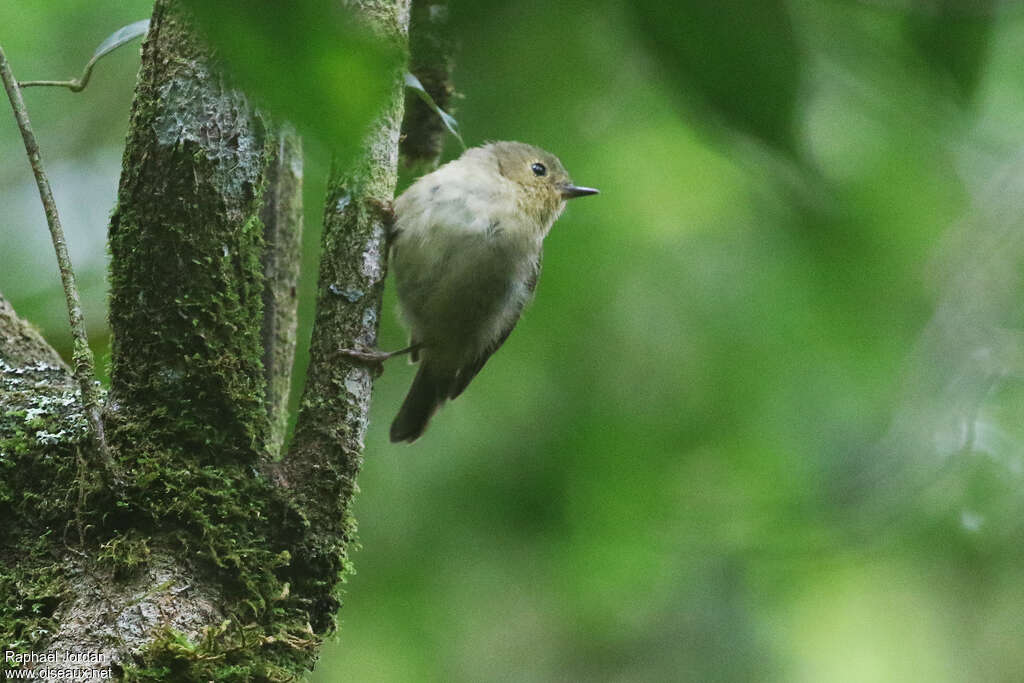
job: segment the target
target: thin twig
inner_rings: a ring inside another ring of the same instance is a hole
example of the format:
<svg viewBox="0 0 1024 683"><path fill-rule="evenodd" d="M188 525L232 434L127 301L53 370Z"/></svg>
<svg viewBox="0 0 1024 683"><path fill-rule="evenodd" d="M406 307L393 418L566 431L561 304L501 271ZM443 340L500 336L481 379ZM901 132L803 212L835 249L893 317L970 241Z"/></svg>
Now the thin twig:
<svg viewBox="0 0 1024 683"><path fill-rule="evenodd" d="M83 90L88 83L91 72L92 62L90 62L81 78L77 79L61 80L43 80L21 81L18 85L22 88L37 86L45 86L66 87L73 92L79 92Z"/></svg>
<svg viewBox="0 0 1024 683"><path fill-rule="evenodd" d="M72 357L75 377L81 389L83 405L92 436L106 465L113 476L119 480L120 476L107 446L103 426L99 392L95 379L93 355L88 343L81 304L74 273L53 195L41 161L38 145L34 136L20 89L4 53L0 46L0 74L24 142L27 155L35 177L47 220L56 255L67 304L74 349Z"/></svg>
<svg viewBox="0 0 1024 683"><path fill-rule="evenodd" d="M36 86L47 86L66 87L73 92L80 92L87 86L94 66L101 58L120 47L147 33L149 26L149 19L144 19L125 26L117 30L101 43L85 66L81 78L65 80L41 80L23 81L17 84L22 88Z"/></svg>

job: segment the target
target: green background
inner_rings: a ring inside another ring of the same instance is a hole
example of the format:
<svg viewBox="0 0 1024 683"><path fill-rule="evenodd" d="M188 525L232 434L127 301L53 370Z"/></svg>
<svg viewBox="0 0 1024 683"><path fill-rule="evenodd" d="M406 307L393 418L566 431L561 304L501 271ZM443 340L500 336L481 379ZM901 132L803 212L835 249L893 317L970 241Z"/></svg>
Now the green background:
<svg viewBox="0 0 1024 683"><path fill-rule="evenodd" d="M313 681L1010 681L1024 676L1024 288L1024 13L1009 3L841 1L542 2L455 3L457 116L468 144L515 138L557 153L578 183L601 188L601 195L572 202L549 236L537 298L508 342L460 399L446 407L416 445L390 445L385 434L414 370L393 361L376 385L356 512L361 537L337 639L327 646ZM85 93L34 89L25 92L83 284L90 334L105 359L105 224L112 208L138 56L137 43L103 59ZM1 115L0 137L0 290L61 349L69 348L63 303L43 216L12 118ZM147 2L89 3L64 1L0 6L0 42L20 79L76 76L96 45L114 29L148 15ZM308 144L302 345L307 342L328 151ZM290 53L249 40L247 62L259 72ZM350 77L342 85L315 79L295 87L354 91L362 104L376 84ZM389 290L380 345L390 349L404 343ZM319 46L341 55L363 48L340 40ZM336 133L326 126L308 135L321 141Z"/></svg>

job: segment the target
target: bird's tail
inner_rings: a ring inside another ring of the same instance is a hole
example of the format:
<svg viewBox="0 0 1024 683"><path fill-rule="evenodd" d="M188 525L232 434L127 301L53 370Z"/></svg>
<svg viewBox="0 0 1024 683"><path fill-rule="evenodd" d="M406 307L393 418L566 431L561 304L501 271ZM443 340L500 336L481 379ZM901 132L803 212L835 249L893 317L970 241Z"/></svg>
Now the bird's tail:
<svg viewBox="0 0 1024 683"><path fill-rule="evenodd" d="M390 442L408 441L413 442L422 435L434 413L446 399L452 379L437 371L425 362L420 367L405 399L390 428Z"/></svg>

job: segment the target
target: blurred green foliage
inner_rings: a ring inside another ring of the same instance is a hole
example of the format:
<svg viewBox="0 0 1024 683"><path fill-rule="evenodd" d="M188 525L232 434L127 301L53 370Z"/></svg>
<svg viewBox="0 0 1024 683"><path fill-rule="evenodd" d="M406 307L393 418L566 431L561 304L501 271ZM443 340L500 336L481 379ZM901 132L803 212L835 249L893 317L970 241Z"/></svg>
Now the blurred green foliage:
<svg viewBox="0 0 1024 683"><path fill-rule="evenodd" d="M673 3L648 0L634 3L632 9L639 22L637 34L649 44L652 55L679 86L680 99L691 98L705 102L713 114L720 115L724 123L754 134L785 150L792 150L795 143L794 123L801 72L801 55L785 0L723 0L712 3L701 0L685 0Z"/></svg>
<svg viewBox="0 0 1024 683"><path fill-rule="evenodd" d="M459 123L468 144L503 138L532 142L558 154L579 183L600 187L602 195L573 202L548 239L538 297L509 341L462 398L443 409L424 438L411 447L387 444L386 428L411 380L412 369L396 361L377 383L357 510L361 540L338 641L327 648L314 681L515 680L908 681L1016 680L1024 669L1024 487L1024 290L1024 15L1003 4L812 0L755 3L479 2L454 1ZM0 10L0 41L23 79L75 74L104 35L147 13L143 2L108 7L58 2ZM87 169L101 147L119 144L126 127L131 49L104 59L85 94L32 91L28 103L48 162ZM304 317L310 316L326 153L309 144ZM0 289L32 320L61 301L45 249L37 269L46 288L0 271ZM31 189L12 123L0 116L0 199L13 203ZM259 45L295 33L284 17L243 38L252 72L281 73L289 45ZM377 85L342 79L313 97L318 117L332 98L360 101ZM28 233L45 230L40 210L29 222L0 221L5 254ZM403 345L403 334L391 314L384 316L382 347ZM70 240L102 240L102 224ZM329 55L328 46L314 43L302 51Z"/></svg>
<svg viewBox="0 0 1024 683"><path fill-rule="evenodd" d="M995 19L997 0L980 0L970 3L965 3L958 0L941 0L932 11L909 14L906 19L906 29L911 42L915 45L933 68L946 71L956 86L960 97L967 102L971 99L983 75L989 48L989 38Z"/></svg>

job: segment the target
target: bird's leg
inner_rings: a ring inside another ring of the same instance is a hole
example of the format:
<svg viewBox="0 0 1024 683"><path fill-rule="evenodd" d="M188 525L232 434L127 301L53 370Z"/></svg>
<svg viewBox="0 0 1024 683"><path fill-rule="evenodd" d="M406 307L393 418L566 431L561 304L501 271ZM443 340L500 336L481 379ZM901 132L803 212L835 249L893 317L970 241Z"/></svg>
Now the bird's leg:
<svg viewBox="0 0 1024 683"><path fill-rule="evenodd" d="M422 346L422 343L416 343L398 350L387 352L376 349L339 349L338 354L355 361L370 365L380 365L386 360L392 357L409 353L419 350Z"/></svg>

